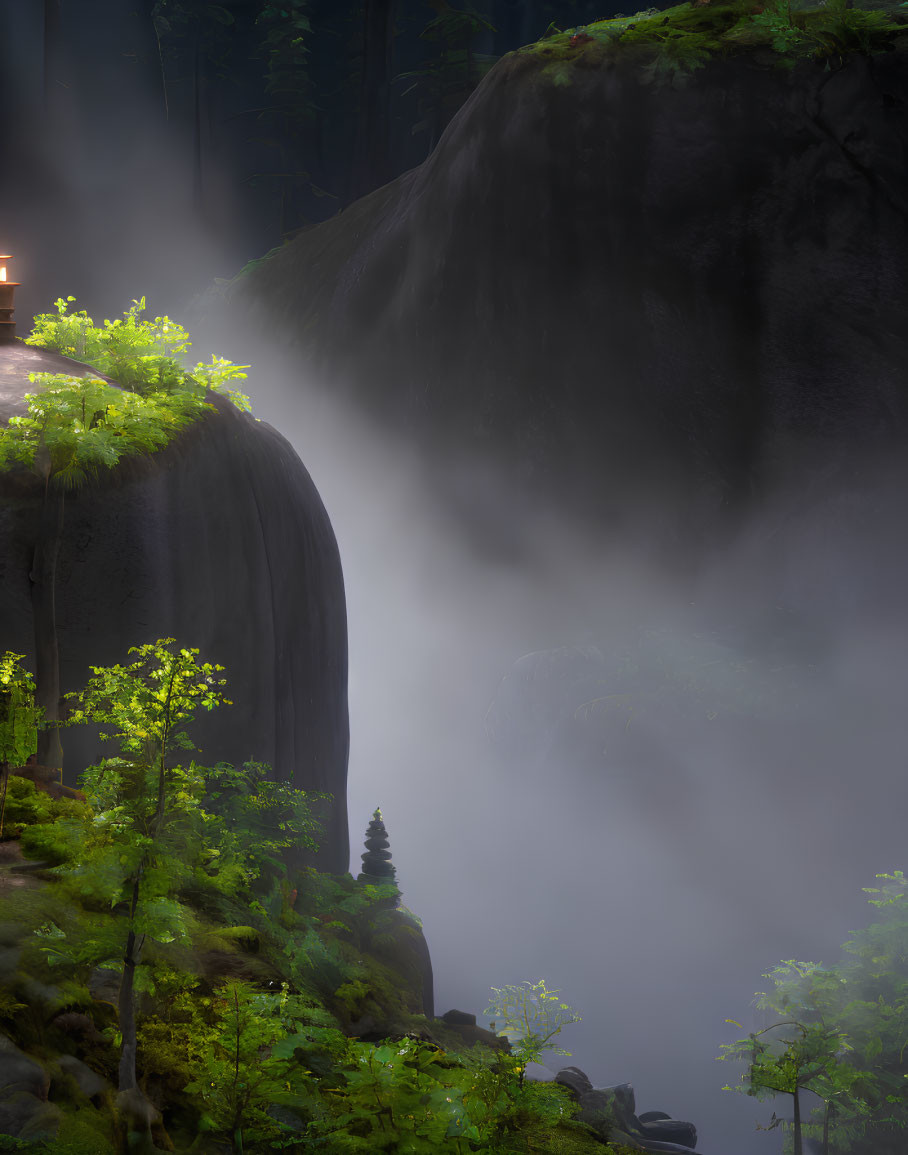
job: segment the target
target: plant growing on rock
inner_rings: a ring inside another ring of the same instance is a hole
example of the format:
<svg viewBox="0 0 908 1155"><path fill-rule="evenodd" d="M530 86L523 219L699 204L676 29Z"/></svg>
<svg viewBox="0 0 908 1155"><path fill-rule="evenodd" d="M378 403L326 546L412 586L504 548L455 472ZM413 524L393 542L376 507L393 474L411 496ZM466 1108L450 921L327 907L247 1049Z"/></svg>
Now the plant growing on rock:
<svg viewBox="0 0 908 1155"><path fill-rule="evenodd" d="M54 351L90 365L112 378L124 389L144 395L161 393L173 396L185 392L202 399L207 389L222 393L243 411L250 411L249 398L234 387L234 381L245 379L248 365L237 365L213 354L209 363L199 362L191 369L184 367L180 359L192 345L190 336L183 326L166 316L143 320L145 298L134 301L122 318L104 321L101 327L96 326L85 310L68 311L75 297L55 300L56 312L36 315L32 332L25 340L26 344Z"/></svg>

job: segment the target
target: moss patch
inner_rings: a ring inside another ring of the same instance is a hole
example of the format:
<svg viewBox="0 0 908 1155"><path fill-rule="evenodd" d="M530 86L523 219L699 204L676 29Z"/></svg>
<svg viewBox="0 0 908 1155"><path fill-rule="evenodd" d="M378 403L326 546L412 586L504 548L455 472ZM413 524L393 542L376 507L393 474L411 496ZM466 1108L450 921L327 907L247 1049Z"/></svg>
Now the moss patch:
<svg viewBox="0 0 908 1155"><path fill-rule="evenodd" d="M870 54L908 46L908 12L898 3L875 8L847 9L836 1L823 6L800 7L785 0L735 0L731 3L685 3L665 10L647 9L630 16L618 16L556 33L519 50L515 55L537 59L542 65L542 75L558 87L571 83L572 69L598 67L624 56L640 59L646 79L674 81L705 65L709 60L747 52L786 68L799 59L821 60L831 67L853 53Z"/></svg>

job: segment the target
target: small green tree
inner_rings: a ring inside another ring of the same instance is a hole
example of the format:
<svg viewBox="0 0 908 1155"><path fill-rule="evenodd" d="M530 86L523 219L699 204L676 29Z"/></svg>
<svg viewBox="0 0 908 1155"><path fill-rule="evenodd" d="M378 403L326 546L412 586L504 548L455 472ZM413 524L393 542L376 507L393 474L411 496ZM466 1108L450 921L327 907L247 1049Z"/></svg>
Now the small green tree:
<svg viewBox="0 0 908 1155"><path fill-rule="evenodd" d="M172 638L130 649L135 660L124 666L92 667L92 675L82 692L67 697L74 704L67 724L96 724L118 747L118 754L85 771L81 780L91 811L59 823L59 839L68 842L57 874L86 912L75 939L56 925L46 925L38 933L50 962L77 967L107 966L121 971L117 1003L121 1039L118 1104L132 1145L151 1150L149 1110L137 1082L136 991L154 985L139 978L146 944L188 943L190 921L183 895L204 877L228 895L245 897L252 914L263 910L248 888L258 872L272 864L277 851L299 842L316 849L306 795L285 784L266 782L262 765L251 763L241 771L224 764L209 769L183 757L195 748L186 730L198 710L227 705L221 666L197 661L198 650L178 646ZM100 914L112 908L119 917L113 920ZM222 814L211 809L223 802Z"/></svg>
<svg viewBox="0 0 908 1155"><path fill-rule="evenodd" d="M188 769L173 762L175 752L194 749L184 729L199 707L208 710L228 702L223 693L222 667L197 661L198 650L177 647L173 639L163 639L128 651L137 657L128 666L92 667L92 675L82 692L66 696L74 702L68 724L98 723L103 738L116 739L121 754L85 771L83 782L87 798L100 813L86 834L85 847L71 867L81 883L124 910L125 941L118 1001L121 1048L118 1083L120 1105L129 1131L136 1133L138 1143L150 1144L147 1109L137 1087L135 994L136 974L147 937L167 943L183 933L182 912L173 892L186 873L179 847L170 836L195 818L202 783L194 763Z"/></svg>
<svg viewBox="0 0 908 1155"><path fill-rule="evenodd" d="M523 1068L530 1062L541 1062L546 1051L559 1055L571 1055L551 1041L567 1025L581 1021L580 1016L568 1005L561 1001L559 991L548 991L543 979L534 984L525 979L522 985L510 985L503 988L492 988L493 997L483 1014L499 1016L505 1025L497 1032L510 1040L513 1055L519 1060L521 1083L523 1078Z"/></svg>
<svg viewBox="0 0 908 1155"><path fill-rule="evenodd" d="M723 1060L745 1060L747 1068L737 1086L723 1089L742 1091L759 1099L784 1094L792 1095L793 1111L792 1131L794 1155L803 1155L801 1103L800 1092L806 1088L820 1097L826 1106L824 1134L824 1155L829 1151L829 1114L833 1101L853 1091L860 1074L841 1060L851 1048L843 1033L818 1023L808 1024L793 1020L784 1020L752 1033L745 1039L721 1046ZM780 1122L774 1118L773 1126Z"/></svg>
<svg viewBox="0 0 908 1155"><path fill-rule="evenodd" d="M273 1106L306 1107L314 1098L304 1071L295 1060L292 1045L281 1050L277 1045L288 1038L297 1024L291 1019L293 999L285 982L279 994L256 991L249 983L231 978L220 985L215 992L216 1031L194 1058L197 1075L184 1090L198 1097L204 1107L201 1123L203 1132L226 1137L235 1155L241 1155L248 1149L261 1150L265 1144L282 1147L281 1138L298 1139L297 1133L274 1117L268 1109Z"/></svg>

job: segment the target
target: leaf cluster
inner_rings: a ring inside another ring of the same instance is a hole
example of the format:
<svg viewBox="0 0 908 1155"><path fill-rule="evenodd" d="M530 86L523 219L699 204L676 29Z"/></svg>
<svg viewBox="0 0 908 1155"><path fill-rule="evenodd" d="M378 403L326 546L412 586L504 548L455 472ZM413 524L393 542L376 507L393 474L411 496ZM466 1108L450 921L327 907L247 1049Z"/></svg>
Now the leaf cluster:
<svg viewBox="0 0 908 1155"><path fill-rule="evenodd" d="M753 48L769 48L775 55L778 66L790 68L800 59L826 60L827 66L851 53L869 54L892 49L894 39L905 30L895 4L882 9L851 8L845 0L832 0L818 4L806 4L798 0L772 0L767 4L753 0L734 0L709 4L680 4L664 10L648 9L631 16L619 15L553 35L520 51L547 57L544 73L557 84L568 82L562 68L576 60L579 54L591 50L603 53L636 48L650 55L643 65L643 78L656 83L681 87L692 72L704 66L710 59Z"/></svg>
<svg viewBox="0 0 908 1155"><path fill-rule="evenodd" d="M56 312L36 315L32 332L25 340L26 344L55 351L88 364L115 380L126 390L146 396L154 394L175 395L187 393L200 404L207 389L225 393L242 411L249 411L249 399L233 387L232 381L245 379L247 366L239 366L213 355L210 363L200 362L190 369L184 367L181 360L193 343L183 326L167 317L143 318L146 307L144 296L134 302L121 318L105 321L99 328L85 310L69 311L75 297L55 300ZM186 406L189 400L179 398L174 404Z"/></svg>
<svg viewBox="0 0 908 1155"><path fill-rule="evenodd" d="M24 655L7 651L0 656L0 764L6 763L13 766L22 766L37 749L37 728L44 712L34 704L35 686L33 675L21 666Z"/></svg>
<svg viewBox="0 0 908 1155"><path fill-rule="evenodd" d="M209 408L200 394L183 390L145 395L122 390L98 378L34 372L29 379L38 386L37 392L24 394L29 413L10 417L6 428L0 428L0 469L23 464L63 488L73 488L96 478L100 470L113 468L123 456L150 454L163 447L175 434Z"/></svg>
<svg viewBox="0 0 908 1155"><path fill-rule="evenodd" d="M755 994L755 1008L763 1015L782 1016L784 1020L723 1048L722 1058L738 1059L748 1065L736 1089L759 1095L777 1090L789 1093L798 1085L813 1091L825 1104L803 1128L806 1135L819 1139L825 1122L830 1131L830 1149L855 1155L869 1155L888 1138L908 1128L908 883L902 871L878 875L881 885L865 890L880 919L850 935L840 962L832 966L787 959L764 975L772 986Z"/></svg>
<svg viewBox="0 0 908 1155"><path fill-rule="evenodd" d="M582 1020L573 1009L561 1001L559 991L548 991L543 979L534 984L525 979L524 984L492 989L492 999L483 1014L499 1017L504 1021L498 1032L509 1040L514 1054L524 1063L541 1061L546 1051L560 1055L571 1054L550 1042L565 1026Z"/></svg>

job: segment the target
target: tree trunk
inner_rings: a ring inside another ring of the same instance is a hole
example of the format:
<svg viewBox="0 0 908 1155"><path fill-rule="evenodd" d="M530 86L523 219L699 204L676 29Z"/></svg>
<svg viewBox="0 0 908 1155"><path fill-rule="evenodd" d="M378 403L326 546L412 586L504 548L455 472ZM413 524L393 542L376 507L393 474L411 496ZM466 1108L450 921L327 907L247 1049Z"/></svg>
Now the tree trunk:
<svg viewBox="0 0 908 1155"><path fill-rule="evenodd" d="M796 1087L793 1094L794 1108L793 1130L794 1138L794 1155L803 1155L801 1128L801 1116L800 1111L799 1088Z"/></svg>
<svg viewBox="0 0 908 1155"><path fill-rule="evenodd" d="M353 201L386 183L390 178L389 141L389 114L391 62L393 33L392 10L393 0L365 0L362 76L359 120L349 200Z"/></svg>
<svg viewBox="0 0 908 1155"><path fill-rule="evenodd" d="M152 1135L152 1125L157 1113L138 1086L136 1065L137 1055L137 1035L135 1011L135 971L141 959L144 937L136 935L131 925L128 934L123 959L124 968L118 995L118 1017L122 1041L118 1075L117 1109L126 1131L125 1147L131 1155L146 1155L156 1150ZM139 868L133 883L129 918L132 925L137 910L144 863Z"/></svg>
<svg viewBox="0 0 908 1155"><path fill-rule="evenodd" d="M133 1090L137 1084L136 1066L137 1042L134 995L135 970L140 960L141 948L134 931L130 929L125 950L123 975L121 980L118 999L118 1015L122 1042L118 1078L118 1091L123 1092ZM138 890L139 882L136 881L134 889Z"/></svg>
<svg viewBox="0 0 908 1155"><path fill-rule="evenodd" d="M59 669L59 652L55 610L55 590L56 568L63 526L65 497L63 491L47 488L41 514L41 522L30 575L36 662L36 705L43 708L46 722L59 721L60 680ZM59 730L55 727L38 732L37 764L62 769L62 749Z"/></svg>
<svg viewBox="0 0 908 1155"><path fill-rule="evenodd" d="M0 787L0 838L2 838L4 824L5 812L9 773L9 762L2 762L0 765L0 779L2 779L2 787Z"/></svg>

